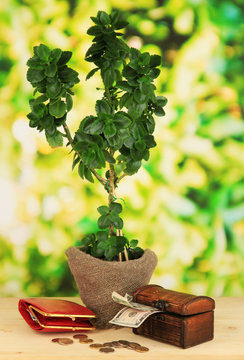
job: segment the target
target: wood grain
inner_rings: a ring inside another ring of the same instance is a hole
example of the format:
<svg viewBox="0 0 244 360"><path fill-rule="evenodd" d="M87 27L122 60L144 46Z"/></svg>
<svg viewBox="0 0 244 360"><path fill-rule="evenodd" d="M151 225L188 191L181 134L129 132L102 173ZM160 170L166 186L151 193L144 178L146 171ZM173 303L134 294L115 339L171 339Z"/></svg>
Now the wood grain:
<svg viewBox="0 0 244 360"><path fill-rule="evenodd" d="M0 298L0 360L76 360L84 358L90 360L95 360L110 356L113 360L120 359L132 359L174 360L244 360L244 297L234 298L221 297L215 299L216 303L215 318L215 339L188 349L183 349L133 334L132 330L128 328L124 328L117 330L95 330L92 334L88 334L95 342L100 343L121 339L138 342L142 345L147 347L151 350L146 354L132 352L131 350L121 349L116 349L113 354L102 354L98 351L90 348L87 344L81 344L75 341L73 345L61 346L56 343L52 343L50 339L61 336L60 334L51 333L41 334L31 329L25 322L17 310L18 298ZM80 303L79 298L63 298ZM73 333L64 333L62 336L72 337Z"/></svg>

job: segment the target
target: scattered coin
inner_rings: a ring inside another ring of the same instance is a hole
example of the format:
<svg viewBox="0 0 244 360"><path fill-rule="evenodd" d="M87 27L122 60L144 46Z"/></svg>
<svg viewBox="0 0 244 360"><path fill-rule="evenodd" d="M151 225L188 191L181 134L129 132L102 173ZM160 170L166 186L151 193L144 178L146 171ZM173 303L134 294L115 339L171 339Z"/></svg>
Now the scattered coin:
<svg viewBox="0 0 244 360"><path fill-rule="evenodd" d="M54 338L50 341L54 342L58 342L59 338Z"/></svg>
<svg viewBox="0 0 244 360"><path fill-rule="evenodd" d="M104 347L104 345L103 344L95 343L94 344L90 344L89 347L91 348L98 349Z"/></svg>
<svg viewBox="0 0 244 360"><path fill-rule="evenodd" d="M111 347L103 347L98 350L101 352L108 353L116 351Z"/></svg>
<svg viewBox="0 0 244 360"><path fill-rule="evenodd" d="M119 340L119 343L126 346L129 345L130 342L125 340Z"/></svg>
<svg viewBox="0 0 244 360"><path fill-rule="evenodd" d="M84 339L88 338L88 336L84 334L77 334L73 336L73 338L78 339Z"/></svg>
<svg viewBox="0 0 244 360"><path fill-rule="evenodd" d="M81 343L92 343L93 341L93 339L85 338L80 338L79 341Z"/></svg>
<svg viewBox="0 0 244 360"><path fill-rule="evenodd" d="M142 346L135 348L135 351L143 353L144 352L150 351L149 350L149 348Z"/></svg>
<svg viewBox="0 0 244 360"><path fill-rule="evenodd" d="M105 347L113 347L112 342L107 342L102 345Z"/></svg>
<svg viewBox="0 0 244 360"><path fill-rule="evenodd" d="M73 340L68 338L59 338L58 341L59 344L62 345L68 345L73 343Z"/></svg>

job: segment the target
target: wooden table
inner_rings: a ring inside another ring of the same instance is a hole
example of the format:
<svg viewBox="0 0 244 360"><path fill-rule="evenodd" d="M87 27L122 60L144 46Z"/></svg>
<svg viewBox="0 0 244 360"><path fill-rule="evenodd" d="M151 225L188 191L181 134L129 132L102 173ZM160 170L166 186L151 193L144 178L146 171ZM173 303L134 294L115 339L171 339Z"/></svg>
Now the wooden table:
<svg viewBox="0 0 244 360"><path fill-rule="evenodd" d="M216 298L215 323L215 339L210 341L188 349L183 349L162 343L143 337L133 334L131 329L127 328L123 328L116 330L97 330L89 332L89 336L96 342L102 343L109 341L123 339L138 342L142 345L147 347L151 350L146 353L139 353L125 349L115 349L115 352L110 354L104 354L96 350L92 349L86 344L80 344L77 340L73 345L62 346L56 343L51 342L52 338L61 336L72 337L73 333L65 333L60 334L54 333L39 333L31 329L25 322L17 310L18 299L14 298L4 298L0 299L0 360L79 360L83 359L90 360L110 358L114 360L119 359L126 359L141 360L145 359L160 360L227 360L244 360L244 298L232 298L222 297ZM78 298L65 298L76 302L81 303Z"/></svg>

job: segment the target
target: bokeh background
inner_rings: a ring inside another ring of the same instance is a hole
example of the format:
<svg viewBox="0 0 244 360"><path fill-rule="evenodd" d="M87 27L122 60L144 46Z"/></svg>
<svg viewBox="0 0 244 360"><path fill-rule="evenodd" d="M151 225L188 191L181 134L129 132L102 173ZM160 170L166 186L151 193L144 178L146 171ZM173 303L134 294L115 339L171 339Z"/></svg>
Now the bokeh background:
<svg viewBox="0 0 244 360"><path fill-rule="evenodd" d="M26 80L26 61L31 55L33 46L42 42L53 48L57 47L74 52L71 64L80 74L81 83L77 85L73 109L67 121L73 133L83 117L94 112L94 103L102 94L94 90L101 84L98 75L85 82L86 75L91 69L91 64L83 60L92 39L85 32L91 24L90 16L94 16L100 10L120 9L130 24L124 36L130 45L163 57L163 64L161 74L156 83L159 95L164 95L169 99L165 118L157 118L155 135L158 147L152 149L150 159L135 176L124 178L116 194L124 207L125 232L128 237L139 239L141 247L149 247L157 253L159 262L152 281L167 288L199 294L236 296L244 295L244 126L243 118L244 90L243 74L244 70L244 2L240 0L169 0L6 0L0 2L0 252L0 296L61 296L76 295L77 291L66 262L65 248L77 244L82 235L96 230L97 207L107 203L107 195L98 182L94 185L80 179L76 170L71 172L72 156L65 147L51 151L43 136L29 127L26 115L29 111L28 101L32 94L32 89Z"/></svg>

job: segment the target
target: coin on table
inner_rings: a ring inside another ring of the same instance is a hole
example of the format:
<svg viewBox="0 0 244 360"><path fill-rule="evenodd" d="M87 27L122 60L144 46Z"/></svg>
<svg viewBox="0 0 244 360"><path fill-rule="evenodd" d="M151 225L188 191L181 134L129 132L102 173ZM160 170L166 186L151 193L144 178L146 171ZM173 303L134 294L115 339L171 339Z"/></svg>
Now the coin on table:
<svg viewBox="0 0 244 360"><path fill-rule="evenodd" d="M111 343L112 347L117 348L121 348L124 346L118 341L112 341Z"/></svg>
<svg viewBox="0 0 244 360"><path fill-rule="evenodd" d="M105 346L102 344L96 343L91 344L89 346L90 348L99 349Z"/></svg>
<svg viewBox="0 0 244 360"><path fill-rule="evenodd" d="M149 350L149 348L142 346L138 347L137 348L136 346L135 351L143 353L144 352L150 351Z"/></svg>
<svg viewBox="0 0 244 360"><path fill-rule="evenodd" d="M93 341L93 339L85 338L80 338L79 341L81 343L87 344L88 343L92 343Z"/></svg>
<svg viewBox="0 0 244 360"><path fill-rule="evenodd" d="M58 342L60 338L54 338L50 340L53 342Z"/></svg>
<svg viewBox="0 0 244 360"><path fill-rule="evenodd" d="M116 351L111 347L103 347L98 350L101 352L108 353Z"/></svg>
<svg viewBox="0 0 244 360"><path fill-rule="evenodd" d="M68 338L59 338L58 341L59 344L62 345L68 345L73 343L73 340Z"/></svg>
<svg viewBox="0 0 244 360"><path fill-rule="evenodd" d="M112 342L107 342L102 345L105 347L113 347L113 346Z"/></svg>
<svg viewBox="0 0 244 360"><path fill-rule="evenodd" d="M125 346L128 346L130 342L125 340L120 340L118 341L121 345Z"/></svg>
<svg viewBox="0 0 244 360"><path fill-rule="evenodd" d="M73 336L73 338L78 339L84 339L88 338L88 336L84 334L77 334Z"/></svg>

